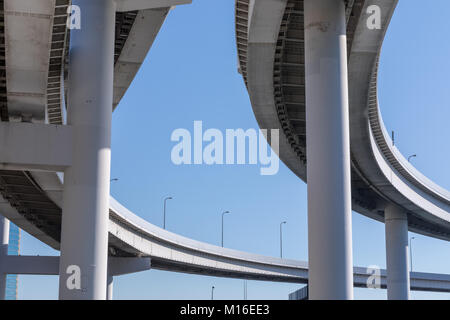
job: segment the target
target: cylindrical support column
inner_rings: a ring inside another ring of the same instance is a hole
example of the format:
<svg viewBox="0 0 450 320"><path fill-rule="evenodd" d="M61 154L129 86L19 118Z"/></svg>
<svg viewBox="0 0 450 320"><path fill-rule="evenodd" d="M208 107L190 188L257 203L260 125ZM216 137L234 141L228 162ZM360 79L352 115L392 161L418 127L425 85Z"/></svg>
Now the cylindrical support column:
<svg viewBox="0 0 450 320"><path fill-rule="evenodd" d="M308 218L309 265L309 299L353 299L352 231L351 226L351 192L349 122L346 27L344 0L304 0L305 26L305 64L306 86L306 128L307 150Z"/></svg>
<svg viewBox="0 0 450 320"><path fill-rule="evenodd" d="M8 254L9 236L10 224L9 220L8 220L2 216L0 216L0 239L1 243L0 252L0 259L4 259ZM3 270L0 270L0 300L5 300L6 292L6 282L7 274L3 273Z"/></svg>
<svg viewBox="0 0 450 320"><path fill-rule="evenodd" d="M59 295L60 299L106 299L108 230L109 194L110 190L111 126L113 90L113 64L115 25L115 0L73 0L72 4L80 7L81 17L81 29L71 29L68 104L67 123L73 127L73 165L65 171L64 182L62 227Z"/></svg>
<svg viewBox="0 0 450 320"><path fill-rule="evenodd" d="M394 205L388 205L385 209L386 253L387 277L387 291L389 300L408 300L410 296L410 283L409 274L408 251L408 224L407 215L405 211L399 207Z"/></svg>
<svg viewBox="0 0 450 320"><path fill-rule="evenodd" d="M107 296L107 300L113 300L113 277L112 275L108 275L107 280L107 290L106 294Z"/></svg>

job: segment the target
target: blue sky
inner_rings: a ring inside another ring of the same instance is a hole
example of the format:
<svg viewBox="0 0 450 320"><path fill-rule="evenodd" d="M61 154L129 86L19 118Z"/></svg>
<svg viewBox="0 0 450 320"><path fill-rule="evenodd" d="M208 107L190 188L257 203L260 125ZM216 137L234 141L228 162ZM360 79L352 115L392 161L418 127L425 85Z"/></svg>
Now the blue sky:
<svg viewBox="0 0 450 320"><path fill-rule="evenodd" d="M221 212L226 209L232 212L225 217L225 247L272 256L279 256L279 222L288 221L284 229L284 257L307 261L306 185L283 165L276 176L260 176L258 166L174 166L169 156L174 143L170 141L171 132L178 128L192 129L194 120L202 120L204 128L217 128L223 131L228 128L258 128L244 84L238 72L234 32L234 1L195 0L192 5L178 7L171 12L143 66L113 117L112 178L119 178L112 185L111 194L123 204L148 221L161 226L163 221L163 198L167 195L173 196L167 207L167 229L194 239L219 245L221 234ZM387 35L381 61L379 95L382 113L388 129L396 131L396 144L405 156L418 154L412 161L418 169L445 188L450 189L450 125L449 71L450 41L443 41L450 30L450 22L447 17L450 7L448 0L432 0L423 15L423 0L401 0ZM211 286L215 286L215 298L220 299L242 299L244 281L153 271L115 278L114 297L120 299L209 299ZM353 240L354 264L359 266L378 265L385 268L385 248L384 225L355 213L353 217ZM450 243L413 234L413 262L415 271L450 273ZM58 277L19 276L19 299L57 299ZM286 299L289 293L302 286L298 285L248 281L248 299ZM22 240L21 254L58 254L24 233ZM386 299L386 290L355 289L355 299ZM450 294L412 293L415 299L450 299Z"/></svg>

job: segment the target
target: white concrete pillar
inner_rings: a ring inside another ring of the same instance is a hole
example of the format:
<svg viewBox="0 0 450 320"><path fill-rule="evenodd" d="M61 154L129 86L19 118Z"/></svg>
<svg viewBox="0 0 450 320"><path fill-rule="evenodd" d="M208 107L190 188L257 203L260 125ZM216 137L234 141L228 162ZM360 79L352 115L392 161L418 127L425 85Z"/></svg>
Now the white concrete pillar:
<svg viewBox="0 0 450 320"><path fill-rule="evenodd" d="M110 186L111 128L113 89L113 79L115 20L115 0L73 0L72 4L81 7L81 30L71 30L68 106L67 123L73 127L73 165L65 171L64 179L63 208L61 243L60 276L59 295L60 299L106 299L107 271L108 219Z"/></svg>
<svg viewBox="0 0 450 320"><path fill-rule="evenodd" d="M306 86L306 125L307 149L308 217L309 264L309 299L353 299L353 283L351 209L351 188L348 91L346 22L345 17L345 5L343 0L304 0L305 26L305 64Z"/></svg>
<svg viewBox="0 0 450 320"><path fill-rule="evenodd" d="M388 205L385 209L386 250L387 280L387 284L388 300L408 300L410 297L409 260L408 243L408 224L407 215L405 211L399 207L394 205Z"/></svg>
<svg viewBox="0 0 450 320"><path fill-rule="evenodd" d="M108 275L107 282L107 291L106 296L107 294L107 300L113 300L113 277L112 275Z"/></svg>
<svg viewBox="0 0 450 320"><path fill-rule="evenodd" d="M2 216L0 216L0 239L1 243L0 252L0 259L4 259L8 254L9 236L10 224L9 220L8 220ZM0 300L5 300L6 292L6 282L7 274L3 273L3 270L0 270Z"/></svg>

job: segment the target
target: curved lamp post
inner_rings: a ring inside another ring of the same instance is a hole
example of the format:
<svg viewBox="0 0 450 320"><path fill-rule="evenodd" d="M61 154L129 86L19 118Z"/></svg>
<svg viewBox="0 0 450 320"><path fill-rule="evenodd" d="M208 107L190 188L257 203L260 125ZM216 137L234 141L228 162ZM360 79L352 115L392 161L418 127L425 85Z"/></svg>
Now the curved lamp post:
<svg viewBox="0 0 450 320"><path fill-rule="evenodd" d="M409 243L410 251L410 272L414 271L413 270L413 266L412 262L413 264L412 255L412 240L416 238L415 237L411 237L410 240L410 245Z"/></svg>
<svg viewBox="0 0 450 320"><path fill-rule="evenodd" d="M222 238L221 242L222 248L224 245L224 216L225 214L229 214L231 212L227 211L223 211L225 212L222 212L222 236L221 240Z"/></svg>
<svg viewBox="0 0 450 320"><path fill-rule="evenodd" d="M415 154L408 157L408 162L410 162L411 158L414 158L418 156Z"/></svg>
<svg viewBox="0 0 450 320"><path fill-rule="evenodd" d="M174 198L172 197L166 197L164 200L164 215L163 228L166 229L166 204L167 200L171 200Z"/></svg>
<svg viewBox="0 0 450 320"><path fill-rule="evenodd" d="M282 225L287 223L288 222L284 221L280 223L280 258L284 257L283 256L282 239Z"/></svg>

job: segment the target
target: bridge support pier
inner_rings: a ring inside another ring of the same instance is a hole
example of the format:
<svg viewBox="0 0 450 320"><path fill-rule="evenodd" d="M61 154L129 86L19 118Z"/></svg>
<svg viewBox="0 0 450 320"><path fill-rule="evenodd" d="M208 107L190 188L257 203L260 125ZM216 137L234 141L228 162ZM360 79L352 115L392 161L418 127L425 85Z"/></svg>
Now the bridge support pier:
<svg viewBox="0 0 450 320"><path fill-rule="evenodd" d="M59 295L59 299L106 299L109 201L110 184L111 130L113 91L114 44L115 36L115 0L75 0L71 4L81 7L81 29L71 30L68 107L67 122L73 129L73 163L64 173L63 212L62 221Z"/></svg>
<svg viewBox="0 0 450 320"><path fill-rule="evenodd" d="M410 285L408 255L408 224L407 215L400 207L393 205L388 205L385 209L386 250L387 280L387 292L389 300L408 300L410 297Z"/></svg>
<svg viewBox="0 0 450 320"><path fill-rule="evenodd" d="M0 239L1 243L0 254L0 265L3 265L4 261L7 257L8 253L9 239L10 221L0 215ZM5 300L6 294L6 284L7 274L5 273L3 267L0 270L0 300Z"/></svg>
<svg viewBox="0 0 450 320"><path fill-rule="evenodd" d="M113 277L112 275L108 275L107 280L107 290L106 294L107 296L107 300L113 300Z"/></svg>
<svg viewBox="0 0 450 320"><path fill-rule="evenodd" d="M343 0L304 0L305 24L305 64L306 86L306 130L308 163L307 167L308 201L309 284L309 299L330 299L334 300L353 299L353 282L351 212L350 157L347 58L347 49L345 5Z"/></svg>

